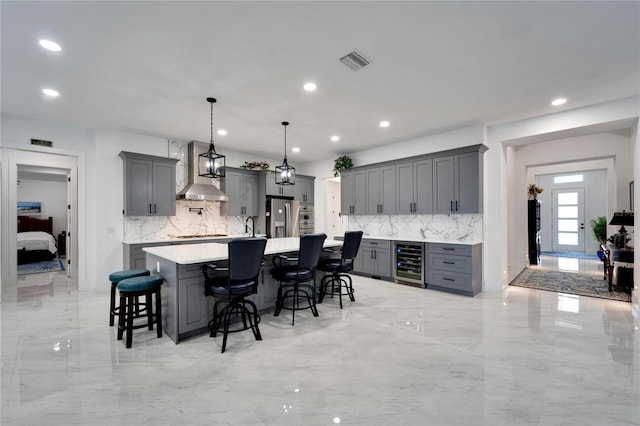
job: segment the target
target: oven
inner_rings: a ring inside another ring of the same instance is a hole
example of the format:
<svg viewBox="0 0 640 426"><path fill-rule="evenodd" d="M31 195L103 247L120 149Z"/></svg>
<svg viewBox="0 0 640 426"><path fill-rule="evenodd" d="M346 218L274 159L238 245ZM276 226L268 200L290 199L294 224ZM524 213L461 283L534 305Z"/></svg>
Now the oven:
<svg viewBox="0 0 640 426"><path fill-rule="evenodd" d="M299 231L300 235L310 234L314 233L314 207L311 205L300 205L298 217L299 219Z"/></svg>

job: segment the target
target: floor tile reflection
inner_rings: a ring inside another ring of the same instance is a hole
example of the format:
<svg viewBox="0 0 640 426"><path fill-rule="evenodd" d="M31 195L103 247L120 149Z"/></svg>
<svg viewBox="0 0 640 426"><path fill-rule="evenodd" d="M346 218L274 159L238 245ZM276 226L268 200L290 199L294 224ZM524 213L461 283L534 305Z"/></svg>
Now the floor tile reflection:
<svg viewBox="0 0 640 426"><path fill-rule="evenodd" d="M4 289L1 309L2 405L0 424L112 425L152 424L323 425L331 424L362 425L597 425L640 424L640 378L638 324L631 314L632 304L514 287L470 298L364 278L354 277L356 303L347 302L341 311L335 299L319 305L319 318L297 313L295 328L287 317L264 314L260 325L264 341L255 341L250 332L230 335L226 353L220 354L221 339L200 336L175 345L167 338L157 339L154 332L136 330L132 349L127 350L108 324L108 293L78 292L76 283L59 274L53 278L53 291L36 282L34 291L20 290L20 285Z"/></svg>

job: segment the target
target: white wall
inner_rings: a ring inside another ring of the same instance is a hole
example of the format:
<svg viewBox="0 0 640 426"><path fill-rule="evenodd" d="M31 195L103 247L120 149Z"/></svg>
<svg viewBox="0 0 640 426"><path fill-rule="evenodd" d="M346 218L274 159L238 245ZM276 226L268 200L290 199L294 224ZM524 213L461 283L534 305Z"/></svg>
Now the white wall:
<svg viewBox="0 0 640 426"><path fill-rule="evenodd" d="M37 201L41 202L41 214L40 218L52 217L53 236L56 237L62 230L66 230L67 224L67 185L66 181L58 181L27 179L21 178L17 188L17 196L18 201Z"/></svg>

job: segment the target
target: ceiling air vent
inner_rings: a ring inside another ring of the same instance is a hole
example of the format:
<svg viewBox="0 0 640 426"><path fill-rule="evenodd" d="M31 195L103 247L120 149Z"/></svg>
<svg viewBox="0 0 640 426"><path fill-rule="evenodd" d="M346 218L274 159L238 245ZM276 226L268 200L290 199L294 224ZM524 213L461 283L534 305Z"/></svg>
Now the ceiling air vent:
<svg viewBox="0 0 640 426"><path fill-rule="evenodd" d="M356 71L369 64L371 62L360 53L355 50L340 58L340 61L353 70Z"/></svg>

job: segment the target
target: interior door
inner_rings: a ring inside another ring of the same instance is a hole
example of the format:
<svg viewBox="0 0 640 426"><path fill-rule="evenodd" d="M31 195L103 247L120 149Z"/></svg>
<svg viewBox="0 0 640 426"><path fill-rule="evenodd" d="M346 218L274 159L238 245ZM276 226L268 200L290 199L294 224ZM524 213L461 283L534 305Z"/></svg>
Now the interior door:
<svg viewBox="0 0 640 426"><path fill-rule="evenodd" d="M553 207L552 238L554 251L584 252L585 248L584 201L584 187L575 188L557 189L552 191Z"/></svg>

